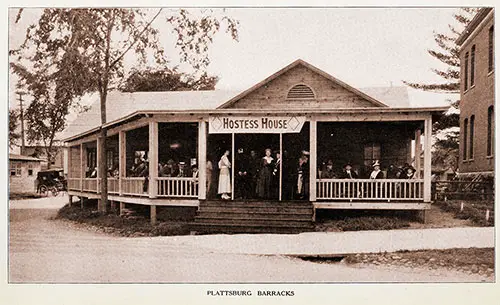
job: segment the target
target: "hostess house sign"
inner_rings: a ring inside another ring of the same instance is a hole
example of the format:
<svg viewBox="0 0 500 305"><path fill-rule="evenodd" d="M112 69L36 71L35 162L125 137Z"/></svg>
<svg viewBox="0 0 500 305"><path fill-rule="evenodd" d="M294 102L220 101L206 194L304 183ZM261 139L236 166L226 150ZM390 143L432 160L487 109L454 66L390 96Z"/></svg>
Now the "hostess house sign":
<svg viewBox="0 0 500 305"><path fill-rule="evenodd" d="M211 116L209 120L209 133L213 134L232 133L299 133L306 119L305 116L250 116L246 117L236 116Z"/></svg>

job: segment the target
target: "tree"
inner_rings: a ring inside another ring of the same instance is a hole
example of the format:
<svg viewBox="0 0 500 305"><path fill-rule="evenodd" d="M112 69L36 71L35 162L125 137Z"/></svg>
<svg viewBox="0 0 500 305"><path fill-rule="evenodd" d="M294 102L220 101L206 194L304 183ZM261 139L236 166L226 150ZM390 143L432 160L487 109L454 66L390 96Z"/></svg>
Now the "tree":
<svg viewBox="0 0 500 305"><path fill-rule="evenodd" d="M432 68L431 71L445 80L439 83L423 83L402 81L407 85L413 88L428 91L442 93L460 93L460 67L459 48L455 42L463 30L468 24L477 12L479 8L461 8L459 12L453 15L458 25L448 25L450 33L434 33L434 39L438 48L429 50L428 53L447 67L443 69ZM458 164L459 148L459 132L456 130L459 125L459 100L451 103L449 111L433 124L433 130L434 134L441 134L440 138L435 136L433 164L441 164L445 167L457 168Z"/></svg>
<svg viewBox="0 0 500 305"><path fill-rule="evenodd" d="M11 148L16 145L18 139L21 137L19 133L16 132L17 127L19 123L18 121L19 117L19 115L17 111L13 109L9 109L9 147Z"/></svg>
<svg viewBox="0 0 500 305"><path fill-rule="evenodd" d="M47 159L49 169L57 153L55 136L66 127L66 118L69 113L70 107L78 105L78 101L74 100L69 91L56 84L57 75L47 73L47 65L44 61L40 61L31 71L21 64L17 63L11 63L10 66L14 73L19 76L19 82L34 98L23 114L27 124L26 138L29 143L41 143Z"/></svg>
<svg viewBox="0 0 500 305"><path fill-rule="evenodd" d="M154 10L117 8L105 9L98 8L80 9L69 8L65 9L44 9L38 23L28 28L25 41L19 50L14 50L10 53L15 55L32 48L32 55L25 51L25 56L36 65L39 60L46 60L52 63L48 68L60 89L69 97L82 95L88 92L98 92L100 97L101 126L99 134L100 144L99 168L106 168L105 150L107 130L103 126L106 122L106 104L108 91L115 86L124 75L124 56L131 52L136 54L141 64L146 64L151 56L159 66L166 64L165 52L159 41L159 30L152 24L164 16L162 27L170 25L176 38L176 44L182 61L189 63L194 69L204 70L210 62L207 52L215 34L225 25L226 30L236 41L238 22L224 15L218 16L211 10L202 11L196 15L182 9L165 11L161 9ZM100 170L101 199L99 209L104 212L107 210L107 174L105 170Z"/></svg>
<svg viewBox="0 0 500 305"><path fill-rule="evenodd" d="M215 90L215 86L219 78L215 76L208 76L205 72L199 77L190 74L179 72L175 69L171 69L167 67L158 69L151 67L149 67L144 70L140 70L134 69L125 81L125 83L120 86L120 90L126 92L149 91L176 91L199 90Z"/></svg>

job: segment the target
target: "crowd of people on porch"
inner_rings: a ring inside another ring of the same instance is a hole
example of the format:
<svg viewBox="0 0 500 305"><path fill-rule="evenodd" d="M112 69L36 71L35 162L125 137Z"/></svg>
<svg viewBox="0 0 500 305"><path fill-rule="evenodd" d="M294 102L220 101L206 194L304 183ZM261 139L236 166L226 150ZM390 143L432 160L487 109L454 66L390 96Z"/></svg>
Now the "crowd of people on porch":
<svg viewBox="0 0 500 305"><path fill-rule="evenodd" d="M369 169L355 169L351 162L347 162L340 170L334 168L334 162L329 158L328 161L322 163L318 169L318 178L323 179L416 179L418 176L414 167L407 163L398 166L391 164L384 170L381 169L381 164L379 160L375 160L371 165Z"/></svg>

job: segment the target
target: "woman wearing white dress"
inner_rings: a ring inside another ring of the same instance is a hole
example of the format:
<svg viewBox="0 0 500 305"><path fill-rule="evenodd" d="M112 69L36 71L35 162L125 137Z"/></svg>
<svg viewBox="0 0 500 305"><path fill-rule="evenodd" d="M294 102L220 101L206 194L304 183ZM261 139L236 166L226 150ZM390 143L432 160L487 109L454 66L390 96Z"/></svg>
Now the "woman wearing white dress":
<svg viewBox="0 0 500 305"><path fill-rule="evenodd" d="M231 192L231 187L230 174L229 169L231 168L231 164L228 158L229 152L230 154L229 150L226 150L222 156L218 164L220 170L219 174L218 189L218 194L221 194L221 198L226 200L232 198L227 194Z"/></svg>

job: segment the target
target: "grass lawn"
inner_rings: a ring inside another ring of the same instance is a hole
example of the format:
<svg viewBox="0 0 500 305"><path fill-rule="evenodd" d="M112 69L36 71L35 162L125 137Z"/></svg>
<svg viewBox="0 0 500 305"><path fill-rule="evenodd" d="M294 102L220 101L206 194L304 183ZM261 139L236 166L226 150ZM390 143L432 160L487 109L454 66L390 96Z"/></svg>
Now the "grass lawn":
<svg viewBox="0 0 500 305"><path fill-rule="evenodd" d="M449 212L454 214L455 218L462 219L467 219L471 221L474 225L481 226L494 226L494 200L448 200L446 201L439 201L435 203L438 206L444 211ZM489 218L490 219L486 220L486 214L489 209ZM463 210L461 208L463 202Z"/></svg>

